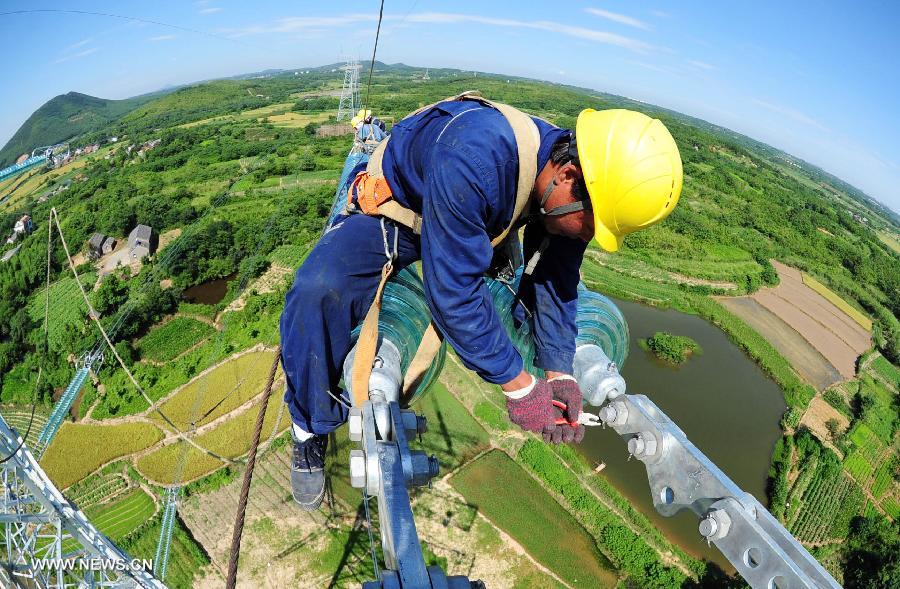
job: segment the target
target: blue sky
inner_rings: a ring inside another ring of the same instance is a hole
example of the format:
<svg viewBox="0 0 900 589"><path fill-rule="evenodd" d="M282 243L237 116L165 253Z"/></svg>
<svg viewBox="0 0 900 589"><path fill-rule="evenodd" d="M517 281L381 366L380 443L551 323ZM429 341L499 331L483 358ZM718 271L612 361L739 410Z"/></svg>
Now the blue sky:
<svg viewBox="0 0 900 589"><path fill-rule="evenodd" d="M736 130L818 164L900 212L900 70L898 66L900 3L750 2L737 3L588 1L554 2L387 0L378 58L384 62L498 72L589 87L668 107ZM0 97L0 144L4 143L34 110L55 95L73 90L106 98L123 98L176 84L266 69L325 65L354 55L365 61L371 54L378 9L377 0L317 2L289 1L161 1L149 2L3 2L0 6L0 50L4 56L4 87ZM160 24L93 15L52 12L6 14L35 9L91 11L133 17Z"/></svg>

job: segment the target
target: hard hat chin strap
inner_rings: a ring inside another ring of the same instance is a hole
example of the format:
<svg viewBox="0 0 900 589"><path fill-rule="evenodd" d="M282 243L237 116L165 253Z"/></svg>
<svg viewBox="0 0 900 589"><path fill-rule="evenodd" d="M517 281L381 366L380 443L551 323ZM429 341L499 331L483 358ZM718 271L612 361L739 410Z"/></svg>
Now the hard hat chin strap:
<svg viewBox="0 0 900 589"><path fill-rule="evenodd" d="M539 212L544 216L550 217L563 215L584 210L588 210L592 209L590 200L586 197L581 200L555 207L549 210L545 210L545 205L550 196L557 185L555 175L550 181L548 185L544 191L541 199Z"/></svg>

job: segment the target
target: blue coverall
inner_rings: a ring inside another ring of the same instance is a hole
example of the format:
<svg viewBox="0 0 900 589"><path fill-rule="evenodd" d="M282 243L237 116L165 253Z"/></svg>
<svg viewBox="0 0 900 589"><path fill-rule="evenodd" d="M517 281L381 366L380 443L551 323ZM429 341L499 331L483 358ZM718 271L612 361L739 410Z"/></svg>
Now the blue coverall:
<svg viewBox="0 0 900 589"><path fill-rule="evenodd" d="M490 383L510 382L523 368L523 361L504 331L482 277L492 261L491 239L509 225L514 209L519 162L512 129L498 111L471 101L445 102L395 125L383 159L384 174L398 202L423 215L421 237L403 227L389 224L388 233L399 232L397 270L421 258L426 298L436 326L466 366ZM385 257L380 219L356 213L333 221L297 273L281 318L282 361L287 383L285 397L294 423L309 433L326 434L346 421L347 409L333 398L346 393L338 390L343 360L350 349L350 332L358 325L371 305ZM518 295L533 313L537 368L568 373L572 371L576 332L575 319L580 265L587 244L578 239L547 235L538 219L525 226L524 253L527 261L546 236L550 241L532 277L523 282ZM549 160L553 144L568 132L536 119L541 139L537 165L539 172Z"/></svg>

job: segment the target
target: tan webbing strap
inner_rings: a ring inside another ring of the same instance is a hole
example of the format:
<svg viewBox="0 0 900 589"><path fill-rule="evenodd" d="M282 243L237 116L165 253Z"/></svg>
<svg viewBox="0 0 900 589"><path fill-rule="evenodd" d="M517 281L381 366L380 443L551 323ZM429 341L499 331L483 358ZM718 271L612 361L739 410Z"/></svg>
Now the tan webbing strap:
<svg viewBox="0 0 900 589"><path fill-rule="evenodd" d="M396 200L390 200L379 205L378 210L378 214L397 222L413 231L417 235L421 235L422 217L410 209L402 206Z"/></svg>
<svg viewBox="0 0 900 589"><path fill-rule="evenodd" d="M512 128L516 142L518 155L519 171L517 185L517 192L514 210L510 223L503 232L491 241L491 245L495 247L503 241L519 220L526 208L537 176L537 155L540 143L539 131L529 116L514 108L502 103L494 103L483 99L479 99L500 111Z"/></svg>
<svg viewBox="0 0 900 589"><path fill-rule="evenodd" d="M362 407L368 398L369 390L368 385L378 345L378 319L382 303L382 297L385 286L392 273L393 267L389 260L382 269L382 276L377 288L373 302L366 315L357 342L351 378L352 400L355 407Z"/></svg>
<svg viewBox="0 0 900 589"><path fill-rule="evenodd" d="M403 395L408 397L412 395L418 387L422 379L431 367L432 362L438 353L442 342L442 338L433 321L426 329L421 340L414 356L404 376Z"/></svg>

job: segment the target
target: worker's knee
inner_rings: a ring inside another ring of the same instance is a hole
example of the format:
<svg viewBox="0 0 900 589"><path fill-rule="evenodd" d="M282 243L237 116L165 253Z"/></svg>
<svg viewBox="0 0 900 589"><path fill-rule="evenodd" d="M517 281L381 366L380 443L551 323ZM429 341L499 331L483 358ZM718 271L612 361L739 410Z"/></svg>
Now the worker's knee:
<svg viewBox="0 0 900 589"><path fill-rule="evenodd" d="M306 264L298 271L291 295L305 306L321 304L340 300L342 292L346 292L346 286L342 283L347 279L335 272L334 267L329 265Z"/></svg>

